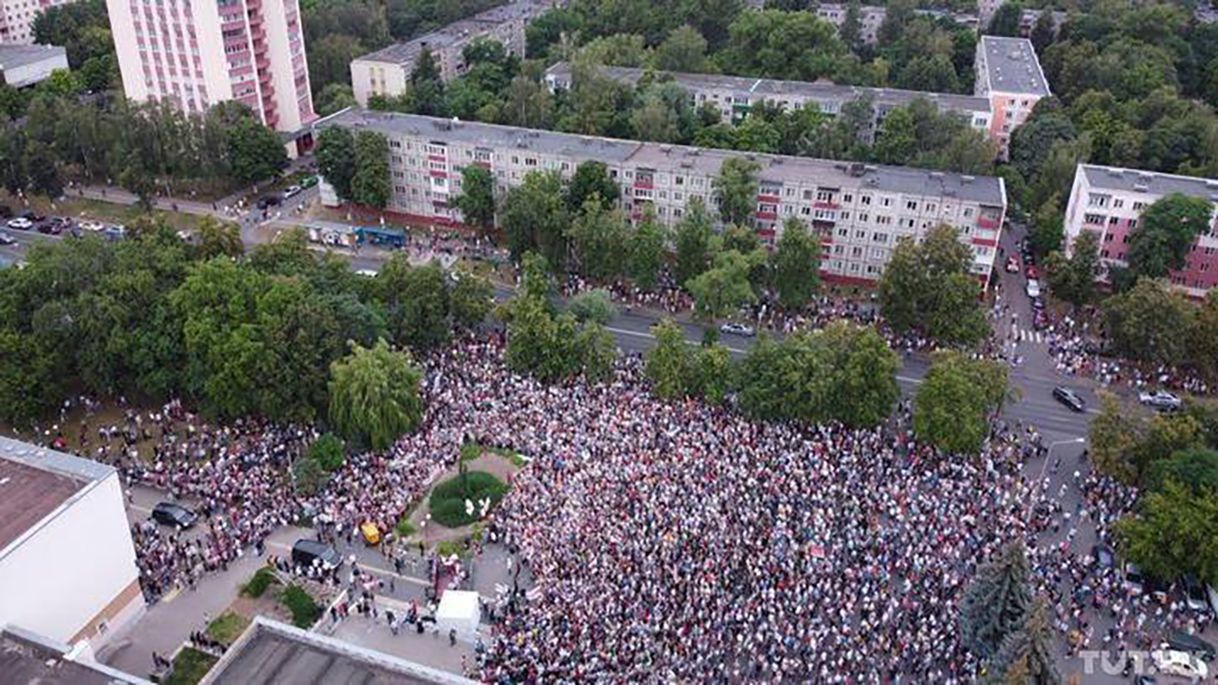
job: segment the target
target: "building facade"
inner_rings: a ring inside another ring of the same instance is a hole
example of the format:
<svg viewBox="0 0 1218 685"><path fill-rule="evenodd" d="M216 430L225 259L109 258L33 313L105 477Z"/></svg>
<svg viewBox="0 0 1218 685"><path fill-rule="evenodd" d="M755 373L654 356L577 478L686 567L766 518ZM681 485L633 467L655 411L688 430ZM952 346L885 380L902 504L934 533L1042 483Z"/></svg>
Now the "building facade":
<svg viewBox="0 0 1218 685"><path fill-rule="evenodd" d="M868 127L859 134L864 142L872 143L884 119L891 110L908 105L917 99L924 99L936 106L940 112L955 114L978 131L989 132L991 119L990 102L987 98L961 95L839 85L824 81L806 82L706 74L667 72L649 72L658 80L670 80L688 92L696 108L708 104L719 110L724 122L737 123L745 117L752 106L768 102L789 110L813 104L826 114L837 115L848 103L866 100L871 103L872 117ZM573 85L572 67L561 61L546 71L545 80L551 90L568 89ZM599 73L618 82L634 85L648 72L641 68L598 67Z"/></svg>
<svg viewBox="0 0 1218 685"><path fill-rule="evenodd" d="M170 100L187 112L203 112L216 103L235 100L249 106L264 125L282 132L298 132L315 120L298 0L216 0L208 3L194 0L106 0L126 96L134 100Z"/></svg>
<svg viewBox="0 0 1218 685"><path fill-rule="evenodd" d="M399 96L406 91L410 76L420 54L426 49L432 53L442 79L448 81L464 73L467 68L463 55L464 48L479 39L499 41L511 55L525 56L525 29L529 24L552 6L552 2L541 0L521 0L490 9L407 42L392 45L352 61L351 66L353 92L358 103L365 107L372 95Z"/></svg>
<svg viewBox="0 0 1218 685"><path fill-rule="evenodd" d="M13 44L26 45L34 43L33 24L38 14L49 8L69 3L74 0L0 0L0 44Z"/></svg>
<svg viewBox="0 0 1218 685"><path fill-rule="evenodd" d="M1104 280L1109 267L1126 267L1130 235L1137 226L1143 211L1157 200L1167 195L1178 193L1215 202L1216 208L1209 225L1200 234L1190 250L1185 268L1170 274L1171 282L1193 297L1201 297L1218 284L1218 180L1199 178L1113 167L1080 164L1077 168L1065 215L1065 232L1068 250L1082 231L1091 231L1097 234Z"/></svg>
<svg viewBox="0 0 1218 685"><path fill-rule="evenodd" d="M28 630L86 653L92 652L140 616L145 608L119 475L113 467L10 439L0 437L0 626L9 625Z"/></svg>
<svg viewBox="0 0 1218 685"><path fill-rule="evenodd" d="M990 135L998 143L1000 159L1008 159L1011 133L1029 117L1035 104L1042 98L1052 94L1031 42L1024 38L987 36L980 36L977 46L975 62L976 76L974 94L989 99L991 106Z"/></svg>
<svg viewBox="0 0 1218 685"><path fill-rule="evenodd" d="M858 18L859 22L859 39L863 44L872 45L878 44L878 33L887 16L886 6L860 5ZM920 8L914 10L915 14L936 18L947 18L966 28L976 28L978 19L975 14L963 12L953 12L945 10ZM849 5L837 3L821 3L815 8L816 15L840 30L847 18Z"/></svg>
<svg viewBox="0 0 1218 685"><path fill-rule="evenodd" d="M973 272L984 282L991 272L1007 203L1003 180L909 168L876 166L776 155L752 154L594 137L393 113L347 110L318 124L381 132L389 140L392 194L388 209L421 223L442 224L461 223L462 217L452 200L461 193L461 170L473 164L491 170L500 196L521 183L530 170L553 170L568 179L581 162L593 160L604 163L621 188L620 207L631 220L639 220L649 208L660 222L671 225L681 220L690 200L702 200L713 213L718 201L713 184L724 161L733 157L746 157L758 164L758 190L753 218L759 235L770 242L780 236L784 220L797 217L819 236L825 249L821 272L828 280L868 285L879 277L897 240L904 236L918 238L941 222L957 227L974 254Z"/></svg>

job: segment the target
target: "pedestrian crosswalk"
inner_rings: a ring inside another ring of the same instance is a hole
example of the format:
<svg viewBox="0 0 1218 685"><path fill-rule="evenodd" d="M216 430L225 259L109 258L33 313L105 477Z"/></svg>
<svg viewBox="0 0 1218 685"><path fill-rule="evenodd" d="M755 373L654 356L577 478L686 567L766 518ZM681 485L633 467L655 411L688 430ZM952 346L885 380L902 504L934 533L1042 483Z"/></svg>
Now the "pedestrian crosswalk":
<svg viewBox="0 0 1218 685"><path fill-rule="evenodd" d="M1024 343L1028 342L1035 343L1041 343L1045 341L1045 336L1043 332L1034 330L1029 330L1016 325L1012 325L1010 340Z"/></svg>

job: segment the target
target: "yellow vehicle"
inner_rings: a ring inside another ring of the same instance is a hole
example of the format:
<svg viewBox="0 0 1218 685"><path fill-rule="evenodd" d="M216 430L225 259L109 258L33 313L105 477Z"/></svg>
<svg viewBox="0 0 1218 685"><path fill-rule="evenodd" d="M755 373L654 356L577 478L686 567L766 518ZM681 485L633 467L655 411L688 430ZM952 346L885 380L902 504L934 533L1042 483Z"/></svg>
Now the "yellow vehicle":
<svg viewBox="0 0 1218 685"><path fill-rule="evenodd" d="M374 546L380 544L381 540L381 533L378 527L373 522L365 522L360 525L361 534L367 546Z"/></svg>

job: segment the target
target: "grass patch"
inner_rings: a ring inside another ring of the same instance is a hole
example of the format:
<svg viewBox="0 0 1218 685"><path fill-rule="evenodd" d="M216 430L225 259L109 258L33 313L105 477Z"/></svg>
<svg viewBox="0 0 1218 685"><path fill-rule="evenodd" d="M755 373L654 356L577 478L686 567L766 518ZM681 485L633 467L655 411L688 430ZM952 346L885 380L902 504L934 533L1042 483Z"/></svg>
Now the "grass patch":
<svg viewBox="0 0 1218 685"><path fill-rule="evenodd" d="M248 582L243 585L241 589L241 594L247 597L254 598L258 598L262 597L270 586L278 582L271 568L265 566L257 570Z"/></svg>
<svg viewBox="0 0 1218 685"><path fill-rule="evenodd" d="M245 630L252 621L234 612L228 611L215 619L208 625L207 630L208 636L226 646L231 645Z"/></svg>
<svg viewBox="0 0 1218 685"><path fill-rule="evenodd" d="M292 622L297 628L308 629L321 616L322 608L307 592L297 585L289 585L280 595L279 600L292 613Z"/></svg>
<svg viewBox="0 0 1218 685"><path fill-rule="evenodd" d="M460 449L460 461L465 462L472 461L480 457L484 450L481 446L476 443L464 443Z"/></svg>
<svg viewBox="0 0 1218 685"><path fill-rule="evenodd" d="M182 649L174 659L172 672L170 676L164 681L165 685L195 685L217 664L218 658L198 650L188 647Z"/></svg>
<svg viewBox="0 0 1218 685"><path fill-rule="evenodd" d="M55 203L55 208L51 209L51 201L38 195L30 198L30 208L43 214L67 216L76 219L94 219L109 223L130 224L145 214L144 210L138 206L79 197L68 196L63 200ZM152 213L153 217L164 221L176 230L190 231L196 229L204 216L171 211L171 201L161 198ZM15 211L24 210L24 202L5 194L0 197Z"/></svg>
<svg viewBox="0 0 1218 685"><path fill-rule="evenodd" d="M465 550L465 546L461 541L455 540L445 540L437 544L435 550L437 554L442 557L449 557L454 555L461 556Z"/></svg>
<svg viewBox="0 0 1218 685"><path fill-rule="evenodd" d="M492 474L480 471L470 471L445 481L436 486L430 495L429 504L433 519L440 524L451 528L471 524L479 519L478 502L483 499L490 498L492 508L500 501L508 489L507 485ZM475 504L474 515L467 515L464 502L468 499Z"/></svg>
<svg viewBox="0 0 1218 685"><path fill-rule="evenodd" d="M461 462L472 461L487 452L495 454L508 460L515 466L522 469L529 461L517 452L507 448L486 446L476 443L467 443L461 446Z"/></svg>
<svg viewBox="0 0 1218 685"><path fill-rule="evenodd" d="M410 520L410 512L406 512L395 526L395 530L398 535L403 538L406 538L416 533L417 529Z"/></svg>

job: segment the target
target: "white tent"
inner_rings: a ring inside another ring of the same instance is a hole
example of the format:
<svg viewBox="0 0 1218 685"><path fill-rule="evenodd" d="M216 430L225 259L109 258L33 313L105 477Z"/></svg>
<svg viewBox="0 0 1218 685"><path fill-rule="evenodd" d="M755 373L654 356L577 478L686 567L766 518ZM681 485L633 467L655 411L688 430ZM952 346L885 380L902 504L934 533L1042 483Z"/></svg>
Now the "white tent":
<svg viewBox="0 0 1218 685"><path fill-rule="evenodd" d="M447 590L442 594L436 614L437 625L443 635L451 629L456 629L459 636L468 639L473 639L478 630L480 622L480 615L479 596L477 592L469 591Z"/></svg>

